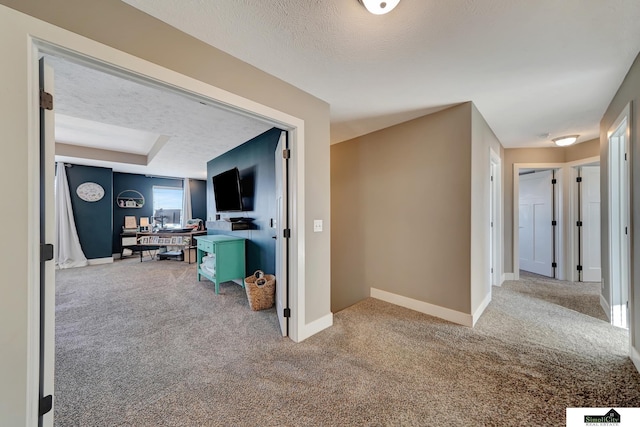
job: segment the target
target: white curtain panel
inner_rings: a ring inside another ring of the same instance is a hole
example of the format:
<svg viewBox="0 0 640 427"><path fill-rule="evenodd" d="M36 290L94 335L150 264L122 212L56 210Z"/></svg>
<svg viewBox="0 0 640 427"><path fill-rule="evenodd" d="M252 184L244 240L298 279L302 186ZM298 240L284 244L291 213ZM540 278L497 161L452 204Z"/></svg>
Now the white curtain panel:
<svg viewBox="0 0 640 427"><path fill-rule="evenodd" d="M186 227L188 219L192 219L192 216L191 196L190 191L190 184L189 186L190 181L187 177L182 181L184 182L183 187L183 195L182 218L182 227Z"/></svg>
<svg viewBox="0 0 640 427"><path fill-rule="evenodd" d="M54 244L56 268L62 269L86 266L88 262L84 254L80 244L75 223L74 218L66 172L66 168L63 163L59 162L56 165L55 198L56 230L55 246Z"/></svg>

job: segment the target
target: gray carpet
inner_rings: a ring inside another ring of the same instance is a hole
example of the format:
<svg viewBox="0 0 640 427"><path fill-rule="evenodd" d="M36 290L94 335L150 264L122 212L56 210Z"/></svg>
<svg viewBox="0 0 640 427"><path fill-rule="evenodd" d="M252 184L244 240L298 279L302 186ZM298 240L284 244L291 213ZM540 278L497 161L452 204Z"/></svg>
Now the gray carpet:
<svg viewBox="0 0 640 427"><path fill-rule="evenodd" d="M220 296L214 294L212 282L195 280L195 266L175 261L145 261L131 259L105 265L57 272L55 426L420 426L433 425L480 426L565 425L566 406L640 407L640 377L626 355L627 333L591 316L598 313L597 284L553 283L533 276L493 289L493 300L473 330L370 298L336 314L331 328L297 345L280 337L274 310L252 312L242 288L234 284L222 284Z"/></svg>

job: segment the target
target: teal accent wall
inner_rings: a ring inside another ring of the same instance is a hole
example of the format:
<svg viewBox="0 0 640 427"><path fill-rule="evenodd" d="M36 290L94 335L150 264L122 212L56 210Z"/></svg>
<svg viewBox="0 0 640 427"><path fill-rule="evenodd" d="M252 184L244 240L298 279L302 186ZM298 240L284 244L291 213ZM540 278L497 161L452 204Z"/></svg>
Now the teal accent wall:
<svg viewBox="0 0 640 427"><path fill-rule="evenodd" d="M139 217L152 217L153 213L152 186L162 186L183 188L183 178L164 178L148 177L143 175L113 172L112 169L78 165L73 164L66 168L75 222L80 242L86 257L92 259L111 257L113 253L120 253L121 247L120 235L124 222L124 216L134 215L139 225ZM206 208L207 186L204 180L190 179L190 185L193 217L206 220ZM80 199L76 193L76 187L85 182L94 182L99 184L105 189L105 196L99 202L87 202ZM122 208L116 205L116 199L119 193L131 189L138 191L145 197L145 205L141 208Z"/></svg>
<svg viewBox="0 0 640 427"><path fill-rule="evenodd" d="M113 175L113 196L112 201L114 224L112 237L113 241L112 246L113 253L120 253L121 249L121 241L120 237L124 223L124 216L136 216L138 226L140 222L140 217L148 217L152 222L153 210L153 186L160 186L183 188L183 178L167 178L149 177L144 175L114 172ZM206 181L191 179L190 184L192 207L192 216L201 218L205 221L206 215ZM136 190L144 196L145 200L144 206L140 208L121 208L116 203L116 199L119 194L126 190Z"/></svg>
<svg viewBox="0 0 640 427"><path fill-rule="evenodd" d="M190 179L190 188L192 204L192 218L199 218L206 222L207 218L207 182L204 180L200 180Z"/></svg>
<svg viewBox="0 0 640 427"><path fill-rule="evenodd" d="M207 219L214 220L216 214L212 182L212 177L220 173L235 167L239 169L242 182L244 212L221 213L221 218L234 217L248 217L254 219L252 230L231 231L209 230L209 234L225 234L248 239L246 243L246 262L247 272L251 273L259 269L269 274L275 273L275 229L271 228L270 223L276 216L275 195L275 150L281 133L281 129L273 128L220 156L211 160L207 164Z"/></svg>
<svg viewBox="0 0 640 427"><path fill-rule="evenodd" d="M87 259L95 259L111 257L113 221L112 212L112 169L77 165L71 165L66 168L72 207L80 244ZM87 202L79 198L76 192L77 187L84 182L93 182L102 186L106 193L101 200L94 202Z"/></svg>

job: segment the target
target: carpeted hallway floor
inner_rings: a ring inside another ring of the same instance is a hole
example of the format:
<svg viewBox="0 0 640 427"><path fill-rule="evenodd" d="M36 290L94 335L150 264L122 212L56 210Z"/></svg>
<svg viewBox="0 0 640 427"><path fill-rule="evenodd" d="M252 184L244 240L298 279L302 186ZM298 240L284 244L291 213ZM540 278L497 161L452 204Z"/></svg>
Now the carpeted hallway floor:
<svg viewBox="0 0 640 427"><path fill-rule="evenodd" d="M222 284L221 295L214 295L212 282L195 280L195 266L175 261L139 261L133 258L109 264L57 272L55 426L422 426L433 425L480 426L565 425L565 408L578 406L640 407L640 376L627 356L627 332L606 324L598 302L598 285L550 281L531 275L493 290L493 300L473 330L369 298L334 315L334 326L297 345L280 336L274 311L251 312L242 288L234 284Z"/></svg>

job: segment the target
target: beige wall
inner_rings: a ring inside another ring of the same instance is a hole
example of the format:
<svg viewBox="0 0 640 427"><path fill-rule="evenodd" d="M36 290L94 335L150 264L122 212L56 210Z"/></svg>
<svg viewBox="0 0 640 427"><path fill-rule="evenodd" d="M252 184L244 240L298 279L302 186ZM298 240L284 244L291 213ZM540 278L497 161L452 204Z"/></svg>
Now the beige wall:
<svg viewBox="0 0 640 427"><path fill-rule="evenodd" d="M464 313L471 313L470 287L471 137L471 103L467 103L331 146L332 232L332 310L339 310L367 297L371 287Z"/></svg>
<svg viewBox="0 0 640 427"><path fill-rule="evenodd" d="M330 248L329 105L259 70L197 40L119 1L83 0L56 0L50 1L28 0L6 1L1 2L35 17L120 50L304 120L305 164L305 252L299 255L305 259L305 318L307 323L330 315ZM3 79L0 101L3 136L3 153L10 161L0 172L0 180L11 184L4 187L0 203L4 212L19 212L11 218L12 228L5 230L4 239L13 243L0 248L0 268L3 276L0 285L0 418L2 425L24 426L28 412L26 399L29 307L29 284L32 273L27 267L27 258L32 251L24 234L31 224L27 214L34 201L29 199L30 189L35 188L28 170L30 152L28 146L31 124L27 112L27 68L32 59L28 50L28 35L59 37L63 32L53 26L0 6L0 50L4 58L0 62L0 74ZM325 233L312 233L312 219L325 219Z"/></svg>
<svg viewBox="0 0 640 427"><path fill-rule="evenodd" d="M573 146L565 147L533 148L516 148L504 150L503 178L504 210L504 244L503 248L504 252L504 258L503 271L506 273L513 273L513 241L514 237L513 228L513 178L514 164L519 163L534 163L547 164L551 163L560 164L571 162L582 159L599 156L599 141L594 139Z"/></svg>
<svg viewBox="0 0 640 427"><path fill-rule="evenodd" d="M598 138L590 140L584 142L567 147L565 147L565 162L571 162L588 158L593 157L598 157L600 154L600 142Z"/></svg>
<svg viewBox="0 0 640 427"><path fill-rule="evenodd" d="M609 195L608 138L608 131L628 103L632 102L631 115L631 173L632 177L631 190L632 216L631 231L632 229L631 242L632 269L630 281L631 285L630 305L632 309L630 314L633 333L632 344L636 352L640 352L640 279L636 267L640 265L640 173L636 173L640 170L640 54L635 60L632 66L606 111L600 123L601 188L601 220L603 225L601 237L602 261L602 274L605 280L605 287L604 294L608 297L610 293L609 274L609 225L608 202Z"/></svg>
<svg viewBox="0 0 640 427"><path fill-rule="evenodd" d="M490 269L490 243L491 235L489 226L490 222L490 202L491 198L490 191L490 164L491 160L490 149L502 159L504 150L498 139L476 107L472 103L472 154L471 177L471 211L469 212L471 225L471 272L470 276L471 286L471 314L475 314L488 303L491 292ZM497 181L501 177L495 177Z"/></svg>
<svg viewBox="0 0 640 427"><path fill-rule="evenodd" d="M368 224L368 213L364 207L364 194L362 190L365 165L362 157L362 153L368 145L361 138L331 145L331 187L332 227L331 242L332 246L331 271L331 308L334 313L370 296L369 286L365 283L367 251L363 246L366 241L365 224ZM390 219L385 221L385 227L392 226ZM378 209L386 211L381 202ZM383 227L377 225L376 230Z"/></svg>

